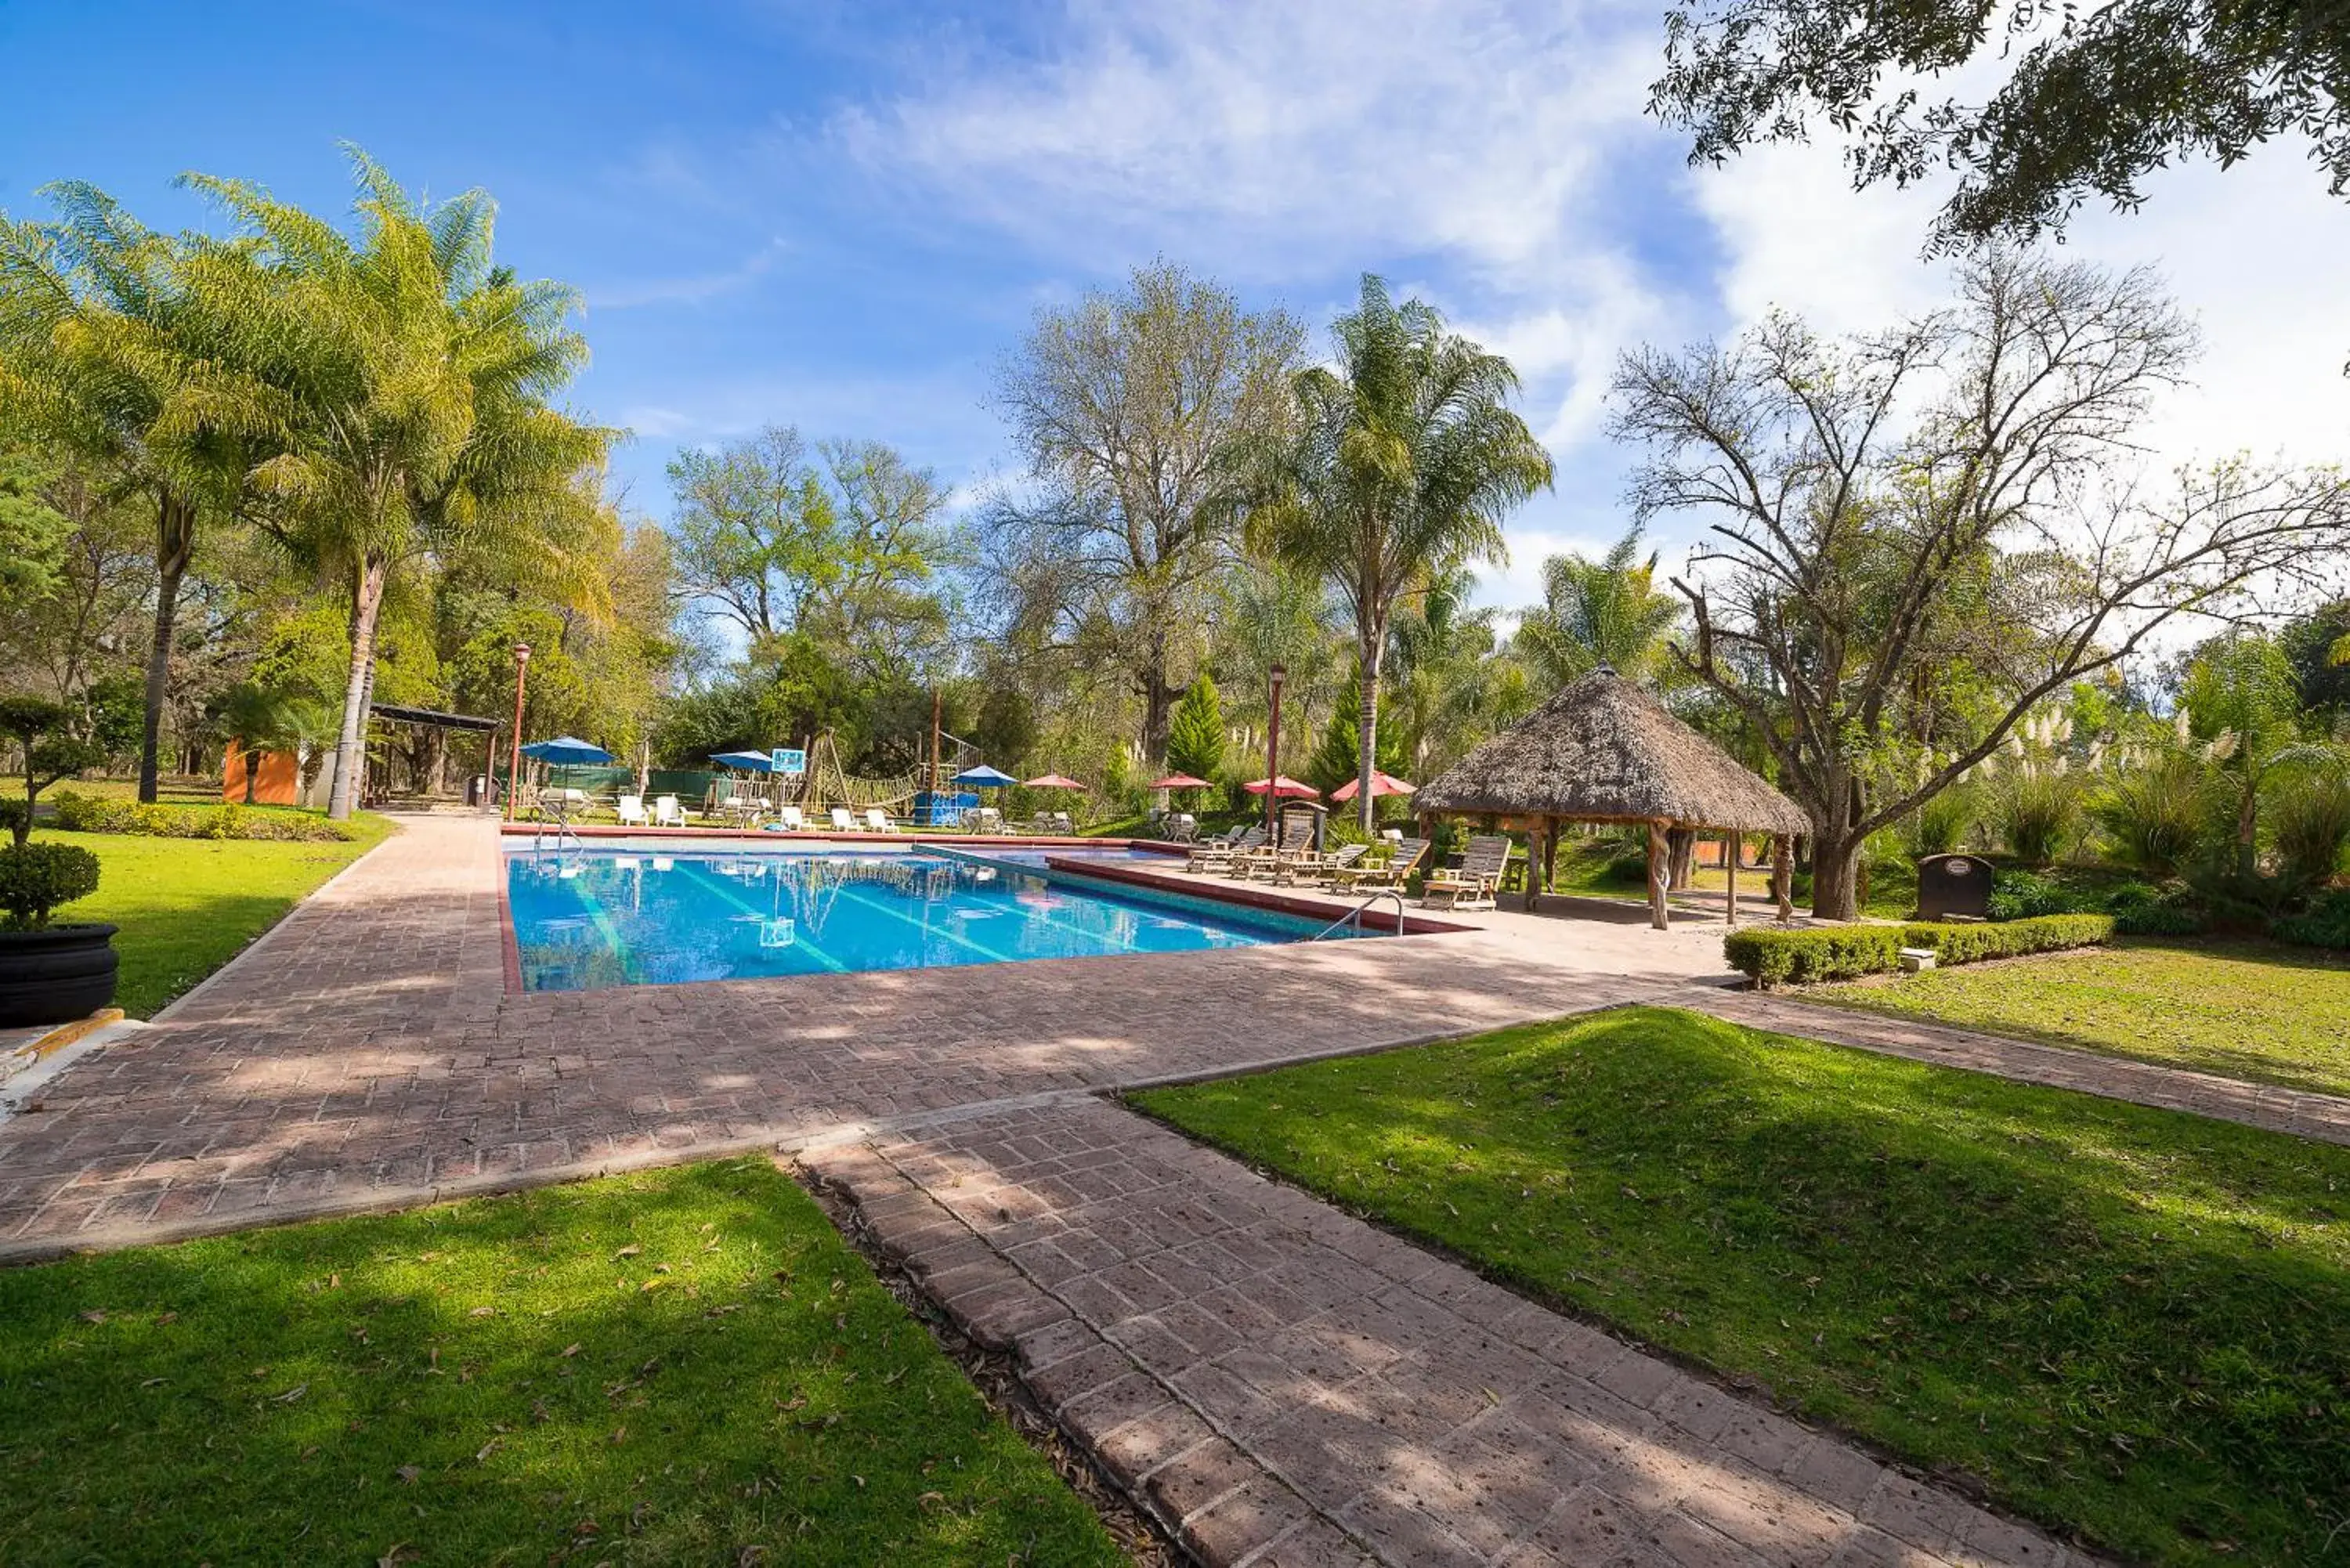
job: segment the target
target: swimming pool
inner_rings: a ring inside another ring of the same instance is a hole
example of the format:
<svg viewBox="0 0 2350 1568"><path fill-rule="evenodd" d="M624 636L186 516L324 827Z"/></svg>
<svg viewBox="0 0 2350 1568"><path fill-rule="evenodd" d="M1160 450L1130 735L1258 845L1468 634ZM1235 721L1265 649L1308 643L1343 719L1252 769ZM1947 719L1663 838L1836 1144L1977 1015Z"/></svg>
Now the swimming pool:
<svg viewBox="0 0 2350 1568"><path fill-rule="evenodd" d="M1205 950L1299 940L1315 935L1321 924L1194 898L1110 888L1047 874L1019 855L988 858L914 852L771 851L700 854L599 850L510 854L506 868L511 924L525 990L548 991L962 965L1036 959Z"/></svg>

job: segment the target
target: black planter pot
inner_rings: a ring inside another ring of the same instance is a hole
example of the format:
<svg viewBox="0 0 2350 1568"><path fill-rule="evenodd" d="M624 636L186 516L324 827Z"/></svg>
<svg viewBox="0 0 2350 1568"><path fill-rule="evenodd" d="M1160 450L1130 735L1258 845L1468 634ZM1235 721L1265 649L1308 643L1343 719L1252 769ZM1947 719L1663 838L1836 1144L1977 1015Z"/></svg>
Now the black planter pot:
<svg viewBox="0 0 2350 1568"><path fill-rule="evenodd" d="M83 1018L112 1002L119 960L109 943L118 928L105 923L60 924L32 931L0 931L0 1027L66 1023Z"/></svg>

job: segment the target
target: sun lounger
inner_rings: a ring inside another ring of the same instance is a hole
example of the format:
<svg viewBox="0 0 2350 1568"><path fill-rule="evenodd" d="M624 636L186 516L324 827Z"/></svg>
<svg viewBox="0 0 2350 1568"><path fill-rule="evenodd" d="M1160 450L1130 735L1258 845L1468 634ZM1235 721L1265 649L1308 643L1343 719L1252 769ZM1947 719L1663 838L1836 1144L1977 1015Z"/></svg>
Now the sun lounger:
<svg viewBox="0 0 2350 1568"><path fill-rule="evenodd" d="M1429 840L1407 837L1397 842L1388 858L1376 865L1357 864L1338 869L1332 874L1330 884L1333 890L1341 894L1402 889L1407 878L1418 867L1429 849Z"/></svg>
<svg viewBox="0 0 2350 1568"><path fill-rule="evenodd" d="M1471 838L1460 868L1433 872L1423 884L1422 907L1453 909L1489 909L1496 908L1495 894L1504 875L1513 846L1509 838L1500 836L1482 836Z"/></svg>
<svg viewBox="0 0 2350 1568"><path fill-rule="evenodd" d="M621 826L646 826L650 820L641 794L621 794L617 799L616 807L618 821Z"/></svg>
<svg viewBox="0 0 2350 1568"><path fill-rule="evenodd" d="M769 826L773 831L797 832L805 831L806 826L803 809L795 805L785 805L779 808L776 821Z"/></svg>
<svg viewBox="0 0 2350 1568"><path fill-rule="evenodd" d="M653 813L653 826L663 827L681 827L687 826L686 815L677 796L673 794L663 794L655 799Z"/></svg>
<svg viewBox="0 0 2350 1568"><path fill-rule="evenodd" d="M847 808L840 805L829 809L830 831L842 834L857 834L862 832L861 828Z"/></svg>
<svg viewBox="0 0 2350 1568"><path fill-rule="evenodd" d="M1222 838L1195 845L1187 859L1185 870L1197 873L1215 873L1228 870L1234 857L1261 845L1264 838L1264 829L1260 826L1253 826Z"/></svg>
<svg viewBox="0 0 2350 1568"><path fill-rule="evenodd" d="M866 831L877 834L889 834L897 832L898 828L885 810L878 806L867 808L863 814L863 821Z"/></svg>
<svg viewBox="0 0 2350 1568"><path fill-rule="evenodd" d="M1316 855L1309 851L1276 866L1272 877L1275 885L1323 886L1330 884L1338 873L1351 867L1367 855L1371 846L1364 842L1343 846L1329 855Z"/></svg>

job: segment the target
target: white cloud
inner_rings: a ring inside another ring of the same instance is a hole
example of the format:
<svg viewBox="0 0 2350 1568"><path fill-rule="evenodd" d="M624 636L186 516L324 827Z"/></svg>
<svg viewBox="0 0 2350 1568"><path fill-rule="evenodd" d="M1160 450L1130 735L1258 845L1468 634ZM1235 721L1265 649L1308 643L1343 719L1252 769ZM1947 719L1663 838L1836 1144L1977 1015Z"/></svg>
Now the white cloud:
<svg viewBox="0 0 2350 1568"><path fill-rule="evenodd" d="M590 308L622 309L655 305L700 304L741 291L771 271L790 248L782 238L774 238L734 266L716 272L591 287L586 291Z"/></svg>

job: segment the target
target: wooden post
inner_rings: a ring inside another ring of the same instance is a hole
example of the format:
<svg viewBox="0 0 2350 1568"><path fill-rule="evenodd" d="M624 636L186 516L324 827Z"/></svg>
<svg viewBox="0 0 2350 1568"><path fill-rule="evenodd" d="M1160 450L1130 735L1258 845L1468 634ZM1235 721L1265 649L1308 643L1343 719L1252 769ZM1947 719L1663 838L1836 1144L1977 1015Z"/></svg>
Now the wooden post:
<svg viewBox="0 0 2350 1568"><path fill-rule="evenodd" d="M1724 836L1727 881L1725 925L1733 929L1737 921L1737 877L1742 845L1740 834L1733 831Z"/></svg>
<svg viewBox="0 0 2350 1568"><path fill-rule="evenodd" d="M1524 910L1530 914L1537 912L1539 895L1543 887L1543 851L1551 823L1548 817L1536 818L1530 828L1527 862L1525 873Z"/></svg>
<svg viewBox="0 0 2350 1568"><path fill-rule="evenodd" d="M1773 836L1773 888L1777 906L1778 919L1783 924L1792 923L1792 865L1791 844L1788 834L1781 833Z"/></svg>
<svg viewBox="0 0 2350 1568"><path fill-rule="evenodd" d="M1648 826L1648 868L1649 902L1652 928L1661 930L1669 929L1665 888L1669 859L1666 825L1661 821L1652 821Z"/></svg>

